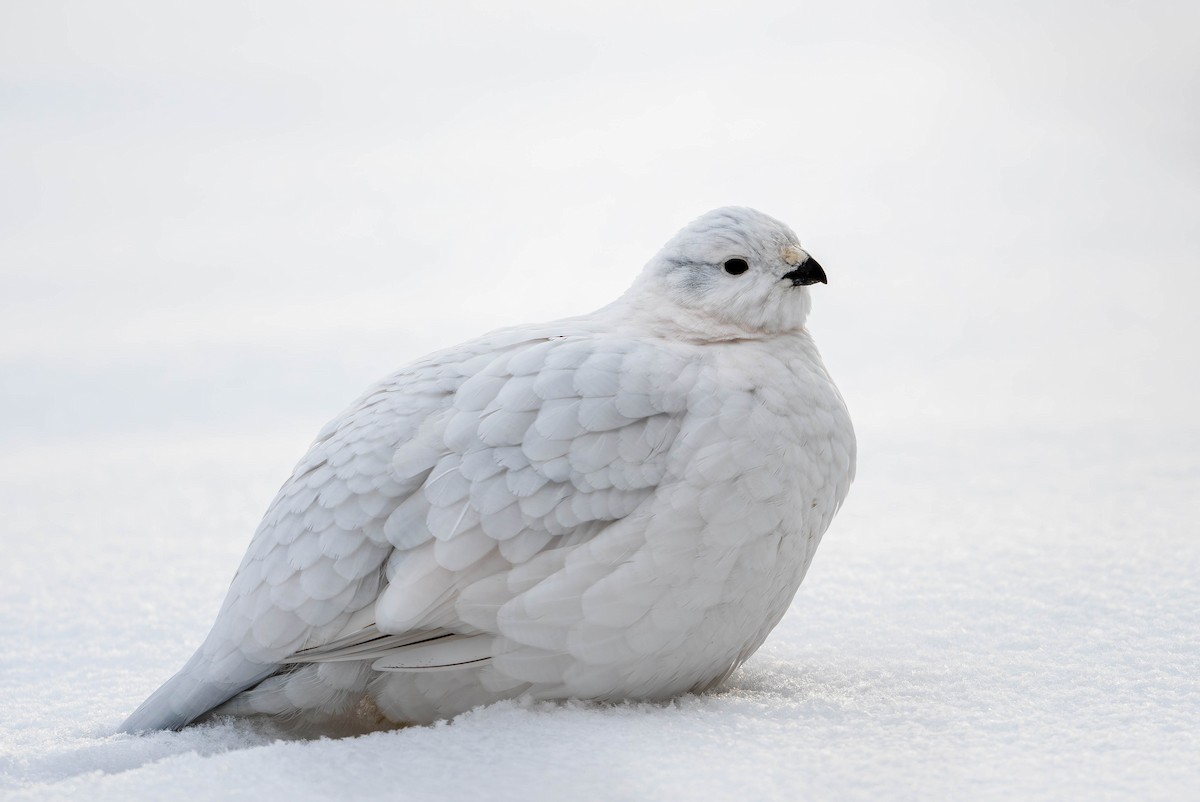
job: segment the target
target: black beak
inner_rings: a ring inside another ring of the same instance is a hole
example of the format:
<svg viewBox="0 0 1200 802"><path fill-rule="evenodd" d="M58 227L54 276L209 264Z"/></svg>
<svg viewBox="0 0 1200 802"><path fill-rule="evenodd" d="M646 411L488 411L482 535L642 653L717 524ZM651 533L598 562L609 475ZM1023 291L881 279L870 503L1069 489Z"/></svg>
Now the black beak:
<svg viewBox="0 0 1200 802"><path fill-rule="evenodd" d="M809 285L819 283L827 284L827 277L821 265L810 256L794 270L783 275L782 279L791 281L793 286Z"/></svg>

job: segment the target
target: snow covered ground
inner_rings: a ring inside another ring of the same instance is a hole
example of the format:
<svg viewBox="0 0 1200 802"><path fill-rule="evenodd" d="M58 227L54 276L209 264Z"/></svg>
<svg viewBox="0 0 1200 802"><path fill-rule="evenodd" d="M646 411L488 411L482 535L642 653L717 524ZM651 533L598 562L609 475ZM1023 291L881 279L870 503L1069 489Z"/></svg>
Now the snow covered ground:
<svg viewBox="0 0 1200 802"><path fill-rule="evenodd" d="M721 691L664 705L502 704L468 713L451 723L337 740L287 741L262 727L233 722L141 737L110 734L125 714L181 663L203 636L257 518L304 443L296 432L226 438L116 439L68 447L13 449L1 456L4 559L0 567L0 795L7 799L247 798L548 799L1195 799L1200 793L1200 493L1200 433L1107 428L1011 432L931 431L898 435L864 430L860 479L825 541L791 612L756 656Z"/></svg>

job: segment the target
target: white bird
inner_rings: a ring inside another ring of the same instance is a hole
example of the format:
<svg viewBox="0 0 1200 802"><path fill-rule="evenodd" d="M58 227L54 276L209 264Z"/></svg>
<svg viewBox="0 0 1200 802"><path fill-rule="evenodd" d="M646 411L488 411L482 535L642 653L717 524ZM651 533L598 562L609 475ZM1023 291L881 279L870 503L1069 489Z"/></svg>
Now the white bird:
<svg viewBox="0 0 1200 802"><path fill-rule="evenodd" d="M269 714L329 727L363 715L394 723L426 723L505 698L616 700L658 700L715 687L754 652L785 613L854 477L856 445L851 420L805 326L811 303L809 286L827 277L786 225L750 208L715 209L686 226L664 246L620 299L589 315L499 331L414 362L371 389L323 430L267 509L209 635L191 659L120 726L123 732L179 728L207 714Z"/></svg>

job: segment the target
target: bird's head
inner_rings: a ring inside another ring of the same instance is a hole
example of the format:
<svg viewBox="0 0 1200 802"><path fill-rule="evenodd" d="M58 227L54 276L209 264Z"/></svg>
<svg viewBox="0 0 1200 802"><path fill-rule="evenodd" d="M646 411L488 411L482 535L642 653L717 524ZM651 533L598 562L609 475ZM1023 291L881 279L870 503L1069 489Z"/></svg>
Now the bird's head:
<svg viewBox="0 0 1200 802"><path fill-rule="evenodd" d="M711 324L715 339L769 336L802 328L811 307L810 284L827 282L822 266L802 248L795 234L786 224L753 209L742 207L723 207L704 214L681 229L648 264L630 293L647 312L660 305L655 316L676 319L693 333L702 336L704 327Z"/></svg>

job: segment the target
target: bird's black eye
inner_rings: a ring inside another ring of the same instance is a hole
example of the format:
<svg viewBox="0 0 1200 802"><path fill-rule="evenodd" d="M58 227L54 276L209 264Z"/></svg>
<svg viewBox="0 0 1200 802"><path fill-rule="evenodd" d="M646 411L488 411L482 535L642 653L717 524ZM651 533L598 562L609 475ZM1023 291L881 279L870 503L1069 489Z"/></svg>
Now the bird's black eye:
<svg viewBox="0 0 1200 802"><path fill-rule="evenodd" d="M724 270L731 275L739 275L747 271L749 266L746 260L739 258L735 258L729 260L724 263Z"/></svg>

